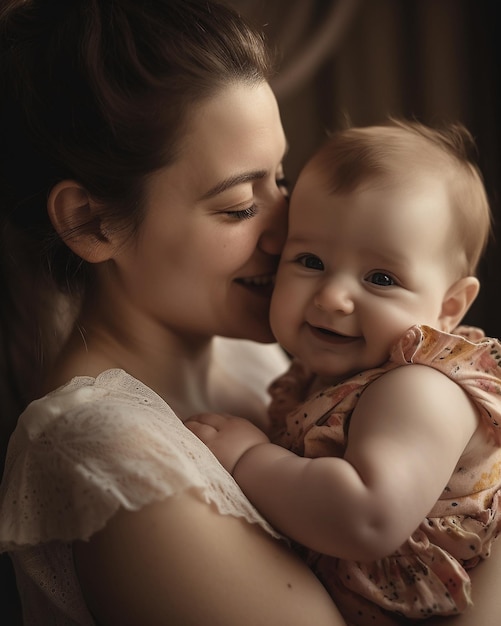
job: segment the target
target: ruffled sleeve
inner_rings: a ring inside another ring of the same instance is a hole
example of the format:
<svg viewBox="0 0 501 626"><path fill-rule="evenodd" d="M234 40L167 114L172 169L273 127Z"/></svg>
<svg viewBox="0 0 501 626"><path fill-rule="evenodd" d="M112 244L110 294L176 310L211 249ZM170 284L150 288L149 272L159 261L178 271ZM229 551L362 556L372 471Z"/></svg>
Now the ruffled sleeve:
<svg viewBox="0 0 501 626"><path fill-rule="evenodd" d="M220 513L238 516L261 525L271 534L278 536L252 507L231 477L210 452L182 423L165 403L150 390L124 372L111 370L96 379L80 378L58 391L32 403L21 417L10 443L3 481L0 491L0 549L4 551L54 540L69 541L88 538L104 526L119 507L134 510L188 489L195 489L205 501L215 503Z"/></svg>
<svg viewBox="0 0 501 626"><path fill-rule="evenodd" d="M424 325L418 325L409 329L392 350L390 360L396 364L405 365L410 363L427 365L440 371L460 385L476 404L487 430L497 444L501 446L501 343L496 339L485 337L481 330L473 327L458 327L457 334L449 334Z"/></svg>

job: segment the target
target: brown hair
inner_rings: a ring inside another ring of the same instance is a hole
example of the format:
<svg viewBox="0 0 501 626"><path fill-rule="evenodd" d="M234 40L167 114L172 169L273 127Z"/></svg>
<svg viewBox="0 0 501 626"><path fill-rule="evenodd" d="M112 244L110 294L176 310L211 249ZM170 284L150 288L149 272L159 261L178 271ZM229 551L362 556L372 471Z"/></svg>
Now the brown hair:
<svg viewBox="0 0 501 626"><path fill-rule="evenodd" d="M52 232L44 203L48 192L57 180L71 178L78 180L108 213L106 217L137 224L140 219L143 184L149 173L174 161L187 117L193 106L232 81L259 82L269 77L270 63L262 39L232 11L217 3L191 0L70 0L28 0L13 2L0 15L0 52L2 61L0 78L2 189L0 200L1 210L21 229L34 231L48 243L50 270L61 287L74 286L82 273L82 264Z"/></svg>
<svg viewBox="0 0 501 626"><path fill-rule="evenodd" d="M481 174L473 159L476 149L473 137L463 125L456 123L433 128L414 121L391 119L386 125L349 128L333 133L310 162L324 172L330 193L349 192L364 184L385 184L396 175L404 181L413 177L418 172L438 173L448 186L458 244L463 250L466 262L463 271L467 274L475 274L481 256L488 242L491 225L491 217L489 205Z"/></svg>
<svg viewBox="0 0 501 626"><path fill-rule="evenodd" d="M35 362L48 358L46 332L36 309L45 307L42 315L48 314L45 285L40 275L47 276L64 292L78 294L90 283L87 265L66 246L51 226L46 209L47 194L58 181L71 178L83 185L98 204L107 223L134 232L141 223L144 185L150 173L175 161L191 109L233 82L256 83L269 79L272 67L262 37L227 6L206 0L5 0L0 9L0 223L3 240L1 245L0 288L2 292L0 350L4 351L2 383L11 390L16 387L12 369L36 372ZM24 346L39 345L36 356L19 354ZM50 325L49 346L61 342ZM18 388L30 387L25 377ZM92 228L92 224L82 224L79 228Z"/></svg>

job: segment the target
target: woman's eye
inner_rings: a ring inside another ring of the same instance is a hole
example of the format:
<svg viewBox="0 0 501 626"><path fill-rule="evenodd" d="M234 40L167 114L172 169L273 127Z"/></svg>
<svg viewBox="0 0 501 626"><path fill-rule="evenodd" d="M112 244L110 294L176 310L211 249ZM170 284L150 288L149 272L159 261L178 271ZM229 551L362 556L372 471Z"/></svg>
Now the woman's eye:
<svg viewBox="0 0 501 626"><path fill-rule="evenodd" d="M384 287L388 286L392 286L396 284L393 278L387 274L383 272L375 272L368 276L367 281L375 285Z"/></svg>
<svg viewBox="0 0 501 626"><path fill-rule="evenodd" d="M226 214L232 218L236 220L242 220L249 219L253 217L257 214L258 210L257 206L253 204L249 207L241 210L231 211L227 211Z"/></svg>
<svg viewBox="0 0 501 626"><path fill-rule="evenodd" d="M314 255L302 255L295 260L304 267L308 269L312 269L322 271L324 270L324 265L320 258Z"/></svg>

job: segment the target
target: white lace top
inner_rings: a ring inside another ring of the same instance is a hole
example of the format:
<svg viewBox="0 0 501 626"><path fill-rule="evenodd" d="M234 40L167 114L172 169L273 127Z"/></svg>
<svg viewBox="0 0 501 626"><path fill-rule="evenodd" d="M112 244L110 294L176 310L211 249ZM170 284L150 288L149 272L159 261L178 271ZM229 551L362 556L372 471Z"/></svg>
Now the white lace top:
<svg viewBox="0 0 501 626"><path fill-rule="evenodd" d="M61 388L30 404L20 418L10 442L4 476L0 491L0 551L9 551L15 567L18 586L22 599L25 624L54 625L94 625L81 594L73 563L71 542L77 539L87 539L104 526L119 507L135 510L189 488L196 490L205 501L214 503L222 514L232 515L260 525L270 534L278 536L247 500L236 484L211 453L182 423L158 395L122 370L112 369L95 378L77 377ZM254 371L256 387L263 368Z"/></svg>

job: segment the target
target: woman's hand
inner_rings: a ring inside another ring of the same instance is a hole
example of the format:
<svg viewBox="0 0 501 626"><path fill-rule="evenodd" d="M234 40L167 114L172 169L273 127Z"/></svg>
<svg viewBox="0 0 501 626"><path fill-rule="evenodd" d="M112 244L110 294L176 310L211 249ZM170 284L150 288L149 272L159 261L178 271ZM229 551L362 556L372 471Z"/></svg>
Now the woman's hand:
<svg viewBox="0 0 501 626"><path fill-rule="evenodd" d="M233 473L234 468L245 452L254 447L263 443L269 443L269 438L258 428L246 419L227 414L203 413L192 416L185 424L190 430L203 441L229 473Z"/></svg>

